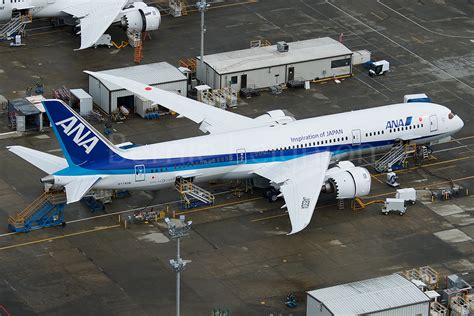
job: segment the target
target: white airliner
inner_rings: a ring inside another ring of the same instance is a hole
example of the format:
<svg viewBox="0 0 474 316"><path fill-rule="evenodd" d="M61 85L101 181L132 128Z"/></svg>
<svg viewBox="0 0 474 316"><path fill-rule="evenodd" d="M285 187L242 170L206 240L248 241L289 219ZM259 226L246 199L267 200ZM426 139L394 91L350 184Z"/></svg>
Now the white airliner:
<svg viewBox="0 0 474 316"><path fill-rule="evenodd" d="M178 177L192 179L196 182L214 179L239 179L253 177L263 177L284 198L292 226L291 233L299 232L310 223L320 192L334 192L339 200L367 195L370 191L371 179L369 172L364 168L343 160L353 153L390 149L398 141L422 144L448 137L463 128L463 121L446 107L431 103L405 103L299 120L286 115L283 110L275 110L253 119L214 107L153 87L122 78L103 74L88 72L99 79L108 81L165 107L199 124L201 130L211 134L196 137L124 149L112 144L65 104L57 100L44 101L44 105L66 159L20 146L10 146L9 150L49 174L41 180L65 187L68 203L78 201L91 189L157 190L172 186ZM334 167L329 168L331 163L336 163Z"/></svg>
<svg viewBox="0 0 474 316"><path fill-rule="evenodd" d="M141 32L157 30L161 21L161 16L158 9L154 7L148 6L140 0L0 0L0 21L6 22L10 20L15 12L20 12L24 15L30 15L35 18L71 17L78 20L78 25L80 26L81 46L79 49L84 49L94 45L109 27L112 23L121 23L123 28L135 32Z"/></svg>

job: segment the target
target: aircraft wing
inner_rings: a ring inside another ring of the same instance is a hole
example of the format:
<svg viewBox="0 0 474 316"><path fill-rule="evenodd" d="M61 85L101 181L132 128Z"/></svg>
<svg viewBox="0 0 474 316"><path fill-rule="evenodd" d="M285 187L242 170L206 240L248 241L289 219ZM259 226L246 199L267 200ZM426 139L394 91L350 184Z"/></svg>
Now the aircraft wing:
<svg viewBox="0 0 474 316"><path fill-rule="evenodd" d="M80 32L81 38L81 46L79 50L92 47L114 21L127 2L127 0L102 0L100 1L94 1L84 2L80 4L71 6L64 9L62 11L79 19Z"/></svg>
<svg viewBox="0 0 474 316"><path fill-rule="evenodd" d="M149 100L183 116L201 125L200 130L204 132L216 133L220 133L237 130L262 126L261 122L235 113L217 108L213 106L184 97L168 91L146 85L129 79L100 73L86 71L84 72L100 80L108 81L148 100Z"/></svg>
<svg viewBox="0 0 474 316"><path fill-rule="evenodd" d="M283 162L279 162L265 166L254 173L269 179L277 188L278 186L285 201L288 211L292 228L290 235L298 232L305 228L310 222L322 187L331 156L330 152L322 152L298 158Z"/></svg>

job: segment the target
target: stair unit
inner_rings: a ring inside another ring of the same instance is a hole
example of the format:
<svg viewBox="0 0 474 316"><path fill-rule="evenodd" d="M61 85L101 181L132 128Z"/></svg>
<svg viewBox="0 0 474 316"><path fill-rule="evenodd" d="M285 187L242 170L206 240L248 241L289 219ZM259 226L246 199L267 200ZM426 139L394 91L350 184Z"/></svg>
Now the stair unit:
<svg viewBox="0 0 474 316"><path fill-rule="evenodd" d="M193 179L191 178L187 179L178 177L175 182L175 186L176 190L180 193L181 198L185 206L188 207L191 205L193 199L209 205L213 204L215 200L214 195L208 191L200 187L193 183Z"/></svg>
<svg viewBox="0 0 474 316"><path fill-rule="evenodd" d="M65 192L44 192L42 195L22 211L13 216L9 217L8 223L9 230L13 232L25 232L41 228L62 225L64 224L64 213L63 211L67 201Z"/></svg>
<svg viewBox="0 0 474 316"><path fill-rule="evenodd" d="M411 144L397 143L384 155L375 163L375 167L376 171L380 173L390 171L394 165L399 164L403 164L404 162L410 154L416 153L416 144Z"/></svg>
<svg viewBox="0 0 474 316"><path fill-rule="evenodd" d="M0 39L5 40L9 39L14 35L19 34L24 36L25 32L26 25L32 22L32 18L31 15L25 15L20 12L16 11L17 12L13 12L13 15L9 22L1 26L0 27Z"/></svg>

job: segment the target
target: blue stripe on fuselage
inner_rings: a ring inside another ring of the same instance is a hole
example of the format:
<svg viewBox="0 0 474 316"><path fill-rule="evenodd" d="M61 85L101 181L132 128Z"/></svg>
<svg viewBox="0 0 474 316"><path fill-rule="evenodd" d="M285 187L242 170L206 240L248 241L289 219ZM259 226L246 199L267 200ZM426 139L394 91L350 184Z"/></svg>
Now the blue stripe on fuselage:
<svg viewBox="0 0 474 316"><path fill-rule="evenodd" d="M210 168L233 166L237 165L237 158L239 154L235 153L192 157L184 157L161 159L131 160L112 156L110 160L98 162L91 162L87 168L75 167L70 167L56 172L55 175L68 176L106 174L114 175L121 174L134 174L136 165L145 165L146 173L161 173L188 170L196 170ZM238 164L254 164L285 161L297 158L303 156L328 151L335 155L371 148L392 145L395 140L387 140L385 141L376 141L363 143L359 145L343 144L282 150L254 152L247 152L245 162ZM419 138L421 139L439 136L442 134L438 134Z"/></svg>
<svg viewBox="0 0 474 316"><path fill-rule="evenodd" d="M78 175L107 174L131 174L135 173L135 166L140 165L145 165L147 173L156 173L211 168L233 166L240 164L254 164L285 161L312 154L329 151L335 155L369 148L390 145L393 141L377 141L354 146L351 144L343 144L282 150L255 152L247 152L246 157L244 162L237 162L237 158L239 154L235 153L228 154L212 155L197 157L184 157L164 159L131 160L129 159L114 159L104 162L95 162L88 165L88 168L72 167L61 170L55 173L55 175L69 176Z"/></svg>

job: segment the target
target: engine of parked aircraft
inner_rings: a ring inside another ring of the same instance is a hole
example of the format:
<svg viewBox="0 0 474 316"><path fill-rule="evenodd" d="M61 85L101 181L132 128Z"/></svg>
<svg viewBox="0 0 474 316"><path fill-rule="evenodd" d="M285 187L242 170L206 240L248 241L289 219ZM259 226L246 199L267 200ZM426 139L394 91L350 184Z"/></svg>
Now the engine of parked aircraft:
<svg viewBox="0 0 474 316"><path fill-rule="evenodd" d="M141 2L134 2L132 7L128 8L122 12L122 16L121 23L124 29L133 31L137 32L141 32L157 30L159 28L161 20L161 16L159 11L157 8L149 6Z"/></svg>
<svg viewBox="0 0 474 316"><path fill-rule="evenodd" d="M356 197L364 196L370 194L371 182L371 177L369 172L366 168L360 167L355 167L350 161L341 161L334 167L329 169L326 174L326 180L322 188L322 193L336 193L337 199L350 199Z"/></svg>

